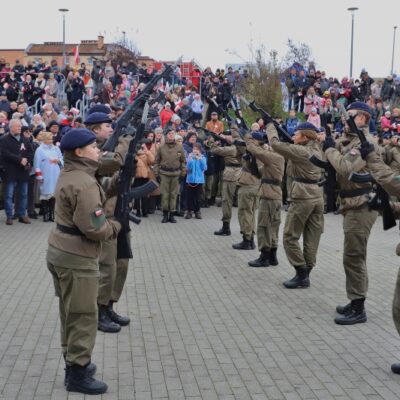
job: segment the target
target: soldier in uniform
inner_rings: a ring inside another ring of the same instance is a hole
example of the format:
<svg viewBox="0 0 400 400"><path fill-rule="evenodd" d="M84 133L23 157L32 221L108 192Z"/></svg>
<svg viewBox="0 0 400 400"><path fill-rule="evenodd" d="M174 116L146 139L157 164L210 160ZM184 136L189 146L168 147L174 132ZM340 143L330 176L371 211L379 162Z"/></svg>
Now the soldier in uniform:
<svg viewBox="0 0 400 400"><path fill-rule="evenodd" d="M268 124L267 129L268 138L273 150L280 154L289 160L293 182L290 191L290 203L285 223L283 241L287 258L296 271L295 277L282 283L285 287L291 289L309 287L310 283L309 276L312 269L316 263L316 257L320 239L324 225L324 219L323 215L324 207L323 190L320 185L322 170L309 161L310 156L315 155L318 159L322 159L322 151L319 144L317 135L318 131L316 127L309 122L299 124L293 137L294 144L279 142L277 131ZM303 251L300 247L299 240L303 235Z"/></svg>
<svg viewBox="0 0 400 400"><path fill-rule="evenodd" d="M72 129L62 137L60 148L64 151L64 168L60 175L55 194L56 200L55 217L56 227L50 232L47 256L47 266L53 278L56 295L59 299L61 345L66 364L65 383L68 391L90 394L101 394L107 391L107 384L92 378L97 368L90 360L95 342L97 327L97 299L99 271L98 258L100 254L101 244L104 240L115 239L121 227L120 223L106 217L104 209L105 195L95 176L98 167L99 151L95 144L96 136L85 128Z"/></svg>
<svg viewBox="0 0 400 400"><path fill-rule="evenodd" d="M251 164L251 155L248 153L242 156L242 167L239 173L238 182L239 187L238 192L238 216L240 228L243 237L242 242L232 245L233 249L244 250L250 250L255 248L254 238L256 226L256 222L255 218L259 200L258 193L261 182L259 176L254 175ZM252 131L253 139L259 140L263 135L259 131L259 125L255 123L252 126ZM233 140L238 136L237 129L234 125L231 127ZM257 164L256 168L258 174L262 167L262 164L255 160ZM246 138L250 137L246 134Z"/></svg>
<svg viewBox="0 0 400 400"><path fill-rule="evenodd" d="M383 188L389 195L399 198L400 196L400 176L393 172L391 168L383 163L379 154L371 143L366 143L362 145L360 150L362 158L367 161L367 165L370 172L374 178ZM400 270L399 268L395 289L392 307L392 313L394 322L399 335L400 333ZM394 363L391 367L393 373L400 374L400 363ZM395 207L394 211L396 215L396 219L400 217L400 203L394 203ZM400 257L400 242L396 249L396 254Z"/></svg>
<svg viewBox="0 0 400 400"><path fill-rule="evenodd" d="M215 141L211 145L211 152L219 157L223 157L225 166L223 174L222 193L222 228L219 230L214 232L215 235L229 236L231 233L230 228L230 224L232 213L232 207L233 199L237 185L237 182L239 177L241 165L241 157L235 145L227 145L221 146L221 142ZM227 135L219 134L219 136L227 141L232 141L232 137Z"/></svg>
<svg viewBox="0 0 400 400"><path fill-rule="evenodd" d="M358 149L360 142L356 133L349 131L346 135L347 139L342 141L339 149L335 149L335 143L331 137L327 138L323 147L327 158L337 173L337 178L340 188L340 211L343 215L344 243L343 261L346 278L346 290L350 303L344 306L338 305L336 310L340 315L335 318L335 323L343 325L349 325L366 322L367 318L364 306L368 288L368 279L366 259L368 239L372 228L377 218L378 212L368 208L369 193L372 189L372 183L355 183L349 180L349 176L352 172L363 173L368 173L366 163L361 157ZM369 106L361 102L354 102L348 107L349 113L355 117L354 121L358 128L362 130L367 138L371 141L368 126L371 115Z"/></svg>
<svg viewBox="0 0 400 400"><path fill-rule="evenodd" d="M263 163L261 186L259 190L260 200L258 213L257 230L257 242L260 253L259 259L247 262L250 267L267 267L270 265L278 265L277 253L279 229L281 220L282 194L282 181L284 173L285 160L282 156L272 150L271 146L264 144L264 137L262 141L254 140L248 140L246 148L256 159ZM269 123L268 130L275 130L274 126Z"/></svg>
<svg viewBox="0 0 400 400"><path fill-rule="evenodd" d="M116 239L111 239L103 242L99 263L100 274L98 300L99 309L98 328L101 332L112 333L119 332L122 326L128 325L130 321L129 317L117 314L113 308L113 304L118 301L126 279L129 260L117 260L117 243ZM113 175L118 174L119 170L123 164L128 148L131 137L121 137L117 146L114 152L102 152L99 161L99 167L97 172L97 176L104 190L107 190ZM94 112L89 115L85 121L85 125L95 133L97 144L100 150L112 132L111 119L107 114L100 112ZM109 198L107 198L105 206L106 217L112 217L114 214L117 196L114 194Z"/></svg>
<svg viewBox="0 0 400 400"><path fill-rule="evenodd" d="M179 184L185 176L186 172L186 161L183 146L175 142L175 131L171 130L167 133L165 143L158 148L156 155L154 167L154 173L160 185L160 190L162 198L162 202L163 216L162 223L170 222L176 224L176 220L174 216L176 209L176 203L179 190Z"/></svg>

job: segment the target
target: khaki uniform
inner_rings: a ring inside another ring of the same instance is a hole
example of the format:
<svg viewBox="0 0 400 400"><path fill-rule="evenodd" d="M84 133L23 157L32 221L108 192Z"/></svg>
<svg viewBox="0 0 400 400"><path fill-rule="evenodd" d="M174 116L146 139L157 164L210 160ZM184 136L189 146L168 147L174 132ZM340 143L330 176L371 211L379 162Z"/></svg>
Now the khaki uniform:
<svg viewBox="0 0 400 400"><path fill-rule="evenodd" d="M239 177L241 165L241 157L238 153L237 149L235 145L219 147L216 142L212 144L211 152L224 158L225 168L223 172L222 195L222 222L230 222L232 214L232 207L233 199Z"/></svg>
<svg viewBox="0 0 400 400"><path fill-rule="evenodd" d="M368 239L373 225L377 219L378 211L370 211L368 207L369 193L372 188L370 183L363 184L359 184L349 181L349 177L352 172L363 173L367 173L368 169L358 150L359 142L358 136L350 134L347 141L341 143L340 150L332 148L327 149L325 153L329 162L337 172L337 179L340 189L340 210L344 217L343 223L344 235L344 244L343 261L346 277L346 287L347 295L350 300L365 299L368 291L368 277L366 261ZM363 129L366 138L370 138L368 128Z"/></svg>
<svg viewBox="0 0 400 400"><path fill-rule="evenodd" d="M114 239L103 241L99 262L100 277L99 281L98 304L105 305L109 304L114 285L119 287L123 287L125 280L121 282L116 282L116 279L120 279L125 272L125 279L127 271L121 271L120 275L117 272L118 265L117 260L117 241L115 237ZM114 152L104 152L100 157L97 175L100 180L103 190L107 191L113 177L116 178L122 165L123 165L128 149L131 137L121 137ZM106 199L105 208L106 216L111 217L114 215L117 198L117 194L113 193ZM100 149L104 143L98 143Z"/></svg>
<svg viewBox="0 0 400 400"><path fill-rule="evenodd" d="M309 161L309 156L314 155L321 160L323 156L318 142L314 140L309 140L305 145L299 145L279 142L278 136L275 128L272 124L268 124L267 129L268 138L271 145L272 149L290 161L290 172L293 179L292 185L288 194L291 202L288 211L285 223L283 241L284 246L287 257L291 265L295 267L306 267L313 268L316 263L316 257L321 234L323 233L324 223L323 210L324 212L323 188L318 185L323 171ZM303 235L303 251L299 244L299 239Z"/></svg>
<svg viewBox="0 0 400 400"><path fill-rule="evenodd" d="M62 350L68 363L84 366L90 362L92 352L95 342L97 327L97 298L99 271L98 259L101 249L101 244L104 240L115 239L120 229L120 224L116 221L106 218L104 207L106 197L95 176L99 163L86 159L80 158L66 152L64 156L64 168L60 175L56 189L55 219L57 226L51 231L48 242L47 265L53 279L56 294L59 298L61 341ZM63 233L60 228L72 230L73 233Z"/></svg>
<svg viewBox="0 0 400 400"><path fill-rule="evenodd" d="M381 185L388 194L400 198L400 176L392 171L391 168L384 164L381 160L379 155L376 152L368 154L367 161L368 167L375 180ZM400 334L400 270L399 268L394 294L392 310L394 323L399 334ZM396 254L400 257L400 242L396 249ZM400 214L398 209L394 209L397 219Z"/></svg>
<svg viewBox="0 0 400 400"><path fill-rule="evenodd" d="M176 202L179 191L179 177L184 177L186 172L186 163L184 151L182 145L178 144L174 141L170 142L166 142L159 147L156 155L154 167L154 172L156 176L161 176L161 180L160 189L162 197L162 208L164 212L176 212Z"/></svg>
<svg viewBox="0 0 400 400"><path fill-rule="evenodd" d="M278 237L281 218L282 196L282 188L281 188L284 171L285 161L283 157L272 150L268 145L262 146L257 145L251 140L247 142L247 150L263 164L261 184L259 191L260 200L258 213L257 232L257 241L259 250L268 249L276 249L278 246Z"/></svg>

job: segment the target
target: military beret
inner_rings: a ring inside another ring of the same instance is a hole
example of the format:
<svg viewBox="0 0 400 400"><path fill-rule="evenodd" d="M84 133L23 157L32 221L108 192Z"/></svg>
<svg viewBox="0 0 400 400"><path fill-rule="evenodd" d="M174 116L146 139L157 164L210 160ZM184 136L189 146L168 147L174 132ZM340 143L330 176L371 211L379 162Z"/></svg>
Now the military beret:
<svg viewBox="0 0 400 400"><path fill-rule="evenodd" d="M96 136L93 132L86 128L71 128L62 138L60 144L60 149L63 151L73 150L77 148L81 148L87 145L92 143L96 140Z"/></svg>
<svg viewBox="0 0 400 400"><path fill-rule="evenodd" d="M264 141L265 137L265 134L262 132L258 131L254 131L253 133L252 131L252 138L259 141Z"/></svg>
<svg viewBox="0 0 400 400"><path fill-rule="evenodd" d="M85 123L87 125L91 125L105 123L111 123L112 121L108 114L101 112L95 112L91 114L86 118Z"/></svg>
<svg viewBox="0 0 400 400"><path fill-rule="evenodd" d="M347 110L354 110L363 111L371 115L372 113L371 108L365 103L358 101L351 103L347 108Z"/></svg>
<svg viewBox="0 0 400 400"><path fill-rule="evenodd" d="M93 114L94 113L100 112L102 113L109 114L111 111L110 107L109 107L104 104L95 104L89 109L88 114L89 115Z"/></svg>
<svg viewBox="0 0 400 400"><path fill-rule="evenodd" d="M313 132L318 132L318 128L316 126L309 122L303 122L298 125L296 129L297 131L308 130L315 131Z"/></svg>

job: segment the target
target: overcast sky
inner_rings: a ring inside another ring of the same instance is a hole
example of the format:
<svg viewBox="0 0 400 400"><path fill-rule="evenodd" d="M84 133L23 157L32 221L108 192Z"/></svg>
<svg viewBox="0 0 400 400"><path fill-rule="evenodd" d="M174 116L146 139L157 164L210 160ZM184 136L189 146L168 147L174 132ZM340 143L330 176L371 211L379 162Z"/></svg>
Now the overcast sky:
<svg viewBox="0 0 400 400"><path fill-rule="evenodd" d="M114 1L72 0L43 0L39 2L2 2L2 15L0 48L24 48L30 43L42 43L46 41L62 41L62 17L59 8L69 8L66 20L66 43L73 43L96 39L98 34L104 34L106 43L122 38L122 31L126 31L126 37L136 43L142 54L156 59L171 60L182 54L185 60L197 59L201 66L224 67L226 63L238 63L249 60L251 43L255 49L262 43L267 49L275 49L282 57L286 52L286 43L288 38L309 44L319 68L336 77L349 76L351 25L351 15L347 8L354 6L359 8L355 15L354 56L353 74L358 76L361 69L366 68L372 76L385 76L390 73L393 41L393 27L400 24L400 0L343 0L327 1L323 0L279 1L253 0L199 0L190 2L181 0L118 0ZM400 74L400 32L397 32L394 68Z"/></svg>

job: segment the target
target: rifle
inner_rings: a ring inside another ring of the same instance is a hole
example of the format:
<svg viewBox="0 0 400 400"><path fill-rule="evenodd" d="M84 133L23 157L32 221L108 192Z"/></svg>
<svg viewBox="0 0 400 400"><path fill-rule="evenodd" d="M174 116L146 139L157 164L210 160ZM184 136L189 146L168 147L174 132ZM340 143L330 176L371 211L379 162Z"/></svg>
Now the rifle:
<svg viewBox="0 0 400 400"><path fill-rule="evenodd" d="M373 210L382 210L383 227L384 231L396 226L396 220L390 205L389 196L385 190L373 179L372 175L368 173L364 174L359 174L354 172L350 174L348 179L356 183L374 182L376 186L375 197L369 201L369 208ZM342 111L351 132L356 133L359 139L361 144L368 142L363 132L356 126L354 119L355 117L350 116L344 108L343 104L339 104Z"/></svg>
<svg viewBox="0 0 400 400"><path fill-rule="evenodd" d="M335 172L335 171L328 161L322 160L321 160L315 156L317 155L311 155L308 160L316 166L326 170L331 176L336 173ZM325 129L326 138L327 137L332 137L331 131L329 126L326 122L326 118L322 113L321 118L321 124Z"/></svg>
<svg viewBox="0 0 400 400"><path fill-rule="evenodd" d="M118 221L126 221L126 226L119 233L117 239L117 259L133 258L129 234L129 220L137 224L140 223L140 219L130 212L130 208L129 203L135 198L142 197L152 192L158 186L155 182L151 181L136 189L131 189L131 183L136 171L136 165L135 158L137 146L144 135L148 109L148 103L146 102L143 112L141 124L139 125L134 138L130 141L128 150L124 164L119 173L117 202L114 215Z"/></svg>
<svg viewBox="0 0 400 400"><path fill-rule="evenodd" d="M166 65L162 72L154 75L141 92L138 94L133 103L131 103L116 121L116 126L112 135L107 140L102 149L104 151L114 151L120 137L126 133L133 134L132 124L135 116L138 109L142 108L152 93L159 80L169 77L173 72L176 66L179 62L179 60L173 65Z"/></svg>
<svg viewBox="0 0 400 400"><path fill-rule="evenodd" d="M226 139L215 133L202 127L197 128L200 129L204 132L205 132L206 136L211 137L216 141L218 141L225 145L233 145L241 147L245 147L246 145L245 141L235 140L231 142L227 141ZM227 135L231 135L231 131L225 131L221 134Z"/></svg>
<svg viewBox="0 0 400 400"><path fill-rule="evenodd" d="M278 133L279 139L284 142L290 143L294 143L292 137L279 125L280 124L273 119L272 119L271 115L256 105L254 99L251 103L245 98L242 95L241 98L246 105L250 107L251 110L260 114L266 124L269 122L272 122L276 129Z"/></svg>

